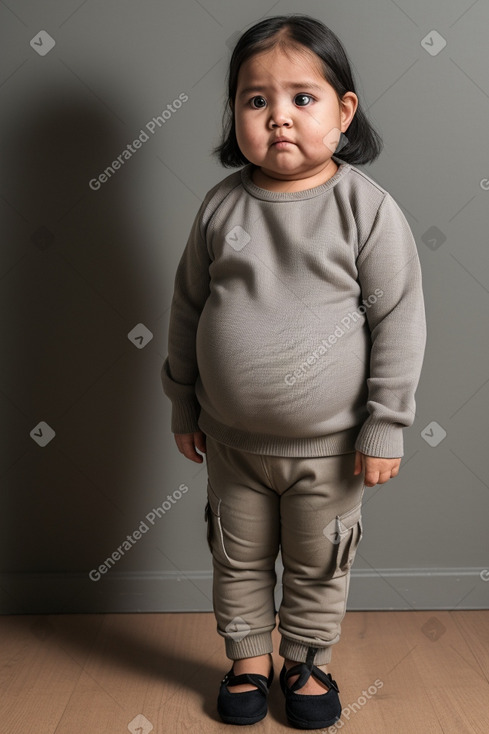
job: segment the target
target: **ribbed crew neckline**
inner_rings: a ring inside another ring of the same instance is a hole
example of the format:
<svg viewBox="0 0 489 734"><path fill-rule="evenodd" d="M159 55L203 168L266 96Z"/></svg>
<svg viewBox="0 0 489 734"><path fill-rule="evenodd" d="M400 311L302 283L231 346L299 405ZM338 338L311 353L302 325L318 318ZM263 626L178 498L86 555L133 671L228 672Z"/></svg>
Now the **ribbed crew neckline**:
<svg viewBox="0 0 489 734"><path fill-rule="evenodd" d="M336 185L341 178L350 170L352 165L333 156L331 157L338 166L336 173L332 177L322 184L318 186L300 191L292 192L276 192L257 186L252 179L252 172L256 168L255 164L251 163L246 164L241 170L241 182L246 191L256 198L268 201L289 201L309 199L321 195Z"/></svg>

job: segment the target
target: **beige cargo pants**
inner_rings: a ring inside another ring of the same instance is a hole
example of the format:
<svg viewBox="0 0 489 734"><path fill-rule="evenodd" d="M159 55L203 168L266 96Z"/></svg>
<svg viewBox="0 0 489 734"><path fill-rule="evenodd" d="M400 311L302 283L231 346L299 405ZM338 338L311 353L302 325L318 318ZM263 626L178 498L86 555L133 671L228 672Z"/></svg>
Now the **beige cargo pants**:
<svg viewBox="0 0 489 734"><path fill-rule="evenodd" d="M253 454L228 447L206 436L206 457L208 477L206 506L207 538L213 561L213 607L217 622L217 631L225 640L226 656L232 660L273 652L271 633L275 627L277 610L281 640L279 655L299 663L312 659L317 666L330 662L332 645L338 642L347 601L351 566L362 534L361 509L364 488L363 473L353 476L355 452L319 458L293 458ZM280 549L284 568L282 601L279 610L275 609L274 589L276 585L275 562Z"/></svg>

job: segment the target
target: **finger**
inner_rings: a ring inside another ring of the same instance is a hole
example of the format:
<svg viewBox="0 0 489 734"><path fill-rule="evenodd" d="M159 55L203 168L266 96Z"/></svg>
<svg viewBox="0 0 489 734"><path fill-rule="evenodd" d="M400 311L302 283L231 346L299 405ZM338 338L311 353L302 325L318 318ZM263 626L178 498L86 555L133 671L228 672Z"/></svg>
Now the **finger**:
<svg viewBox="0 0 489 734"><path fill-rule="evenodd" d="M380 472L371 470L366 473L364 482L366 486L371 487L375 486L378 482L379 478L379 473Z"/></svg>
<svg viewBox="0 0 489 734"><path fill-rule="evenodd" d="M203 457L195 451L193 434L184 434L177 437L176 436L176 440L179 451L187 458L197 463L203 463Z"/></svg>
<svg viewBox="0 0 489 734"><path fill-rule="evenodd" d="M206 438L204 433L202 432L197 432L195 435L195 445L198 450L204 453L206 453Z"/></svg>
<svg viewBox="0 0 489 734"><path fill-rule="evenodd" d="M379 483L384 483L388 481L392 478L396 477L399 472L399 468L398 467L396 468L388 469L381 473L379 479Z"/></svg>
<svg viewBox="0 0 489 734"><path fill-rule="evenodd" d="M362 456L360 452L356 451L355 457L354 474L355 475L356 475L362 472Z"/></svg>
<svg viewBox="0 0 489 734"><path fill-rule="evenodd" d="M196 450L193 438L192 439L191 444L187 446L187 453L185 453L185 456L191 460L197 463L202 463L203 461L203 457Z"/></svg>

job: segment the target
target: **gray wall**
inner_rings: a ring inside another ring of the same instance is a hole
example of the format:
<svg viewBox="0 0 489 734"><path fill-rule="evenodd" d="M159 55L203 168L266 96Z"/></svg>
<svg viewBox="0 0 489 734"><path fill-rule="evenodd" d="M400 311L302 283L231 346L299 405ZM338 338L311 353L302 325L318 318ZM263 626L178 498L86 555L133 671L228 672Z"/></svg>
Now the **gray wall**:
<svg viewBox="0 0 489 734"><path fill-rule="evenodd" d="M238 33L265 15L302 11L324 20L342 39L352 61L359 92L386 144L380 159L364 170L395 196L416 237L423 271L428 324L428 345L417 400L417 420L405 434L405 453L399 478L365 491L364 534L355 565L348 608L473 608L487 606L489 587L487 444L489 270L487 252L487 211L489 191L487 132L489 101L487 34L489 10L487 2L403 0L273 3L207 0L66 2L24 0L0 4L3 60L0 81L2 176L0 203L3 235L0 277L2 364L0 378L2 433L0 509L1 612L211 611L211 559L205 536L206 470L179 455L170 432L170 406L159 384L175 270L199 204L210 187L230 173L209 156L218 139L230 49ZM140 134L143 142L98 189L89 186ZM96 581L88 575L127 540L118 563ZM175 108L159 127L150 124L169 104ZM166 510L152 525L148 517L160 505Z"/></svg>

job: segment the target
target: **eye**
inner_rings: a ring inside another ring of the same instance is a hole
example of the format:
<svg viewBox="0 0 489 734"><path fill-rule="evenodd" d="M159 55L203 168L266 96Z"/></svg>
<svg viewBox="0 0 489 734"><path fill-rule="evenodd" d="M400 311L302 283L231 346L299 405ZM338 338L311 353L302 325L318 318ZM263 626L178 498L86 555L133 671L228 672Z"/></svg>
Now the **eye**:
<svg viewBox="0 0 489 734"><path fill-rule="evenodd" d="M262 96L259 95L254 97L250 100L250 105L256 109L261 109L266 105L266 101Z"/></svg>
<svg viewBox="0 0 489 734"><path fill-rule="evenodd" d="M301 93L295 96L295 103L299 106L307 106L312 99L311 95Z"/></svg>

